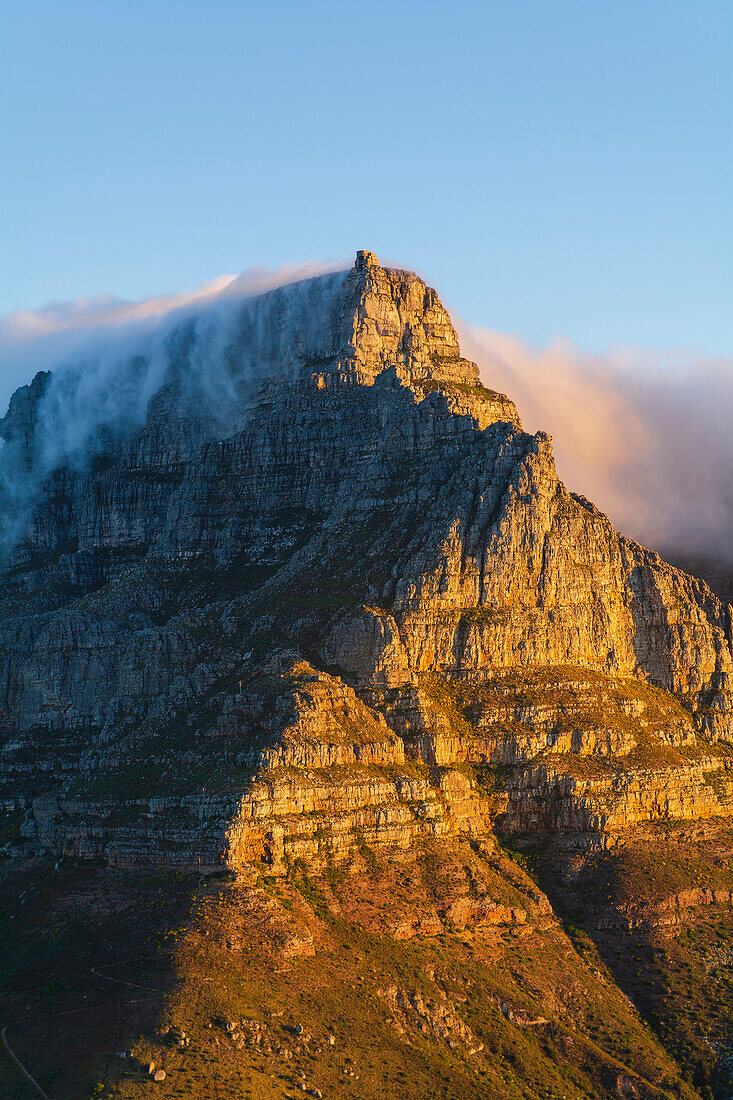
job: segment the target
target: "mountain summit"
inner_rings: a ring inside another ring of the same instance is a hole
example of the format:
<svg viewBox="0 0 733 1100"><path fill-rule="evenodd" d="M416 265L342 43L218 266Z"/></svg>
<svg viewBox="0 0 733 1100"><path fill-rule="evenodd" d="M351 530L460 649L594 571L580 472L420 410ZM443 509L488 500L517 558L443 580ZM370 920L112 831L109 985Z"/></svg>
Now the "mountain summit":
<svg viewBox="0 0 733 1100"><path fill-rule="evenodd" d="M542 844L555 883L618 846L629 849L649 828L724 821L733 811L733 613L707 587L616 532L607 517L559 481L548 435L525 433L512 400L483 386L434 290L410 272L383 268L371 252L358 252L355 267L179 319L155 349L42 374L15 394L1 426L6 541L2 624L2 801L11 824L7 852L32 859L104 860L109 869L228 870L239 876L228 943L258 935L281 960L317 956L338 921L398 942L442 935L477 943L487 928L560 941L549 899L497 845ZM511 1006L500 992L464 1017L433 963L429 998L380 976L372 992L395 1034L428 1036L469 1074L463 1096L506 1095L488 1060L487 1005L509 1030L540 1028L561 1017L560 985L539 1011ZM555 1053L590 1075L589 1095L670 1096L658 1082L677 1073L666 1052L648 1045L620 994L614 1009L630 1037L623 1054L607 1036L608 1055ZM578 958L577 987L589 978Z"/></svg>

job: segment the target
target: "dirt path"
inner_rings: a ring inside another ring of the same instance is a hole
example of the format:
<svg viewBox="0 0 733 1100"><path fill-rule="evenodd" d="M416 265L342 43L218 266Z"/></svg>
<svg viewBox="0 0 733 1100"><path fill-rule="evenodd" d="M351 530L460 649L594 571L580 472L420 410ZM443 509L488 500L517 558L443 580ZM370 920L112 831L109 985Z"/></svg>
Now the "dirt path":
<svg viewBox="0 0 733 1100"><path fill-rule="evenodd" d="M166 991L158 987L144 986L128 981L111 977L103 974L95 968L91 968L91 973L98 977L116 984L120 984L144 991L151 991L165 994Z"/></svg>
<svg viewBox="0 0 733 1100"><path fill-rule="evenodd" d="M6 1035L7 1026L2 1029L0 1037L9 1055L26 1078L45 1100L51 1100L48 1095L26 1068L9 1045ZM91 973L104 980L148 992L166 993L157 987L146 986L105 975L95 968L91 968ZM51 1019L59 1016L88 1011L101 1006L88 1005L62 1012L50 1014L40 1019ZM143 1003L140 1001L132 1001L128 1004Z"/></svg>
<svg viewBox="0 0 733 1100"><path fill-rule="evenodd" d="M42 1097L46 1100L50 1100L47 1094L41 1087L28 1071L11 1048L7 1040L6 1035L7 1027L3 1027L0 1036L7 1051L10 1056L27 1079L35 1088Z"/></svg>

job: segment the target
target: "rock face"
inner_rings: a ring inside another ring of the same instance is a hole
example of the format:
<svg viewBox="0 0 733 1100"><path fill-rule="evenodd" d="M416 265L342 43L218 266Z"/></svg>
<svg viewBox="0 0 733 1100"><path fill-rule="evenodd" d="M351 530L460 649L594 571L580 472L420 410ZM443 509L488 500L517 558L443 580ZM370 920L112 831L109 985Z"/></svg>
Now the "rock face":
<svg viewBox="0 0 733 1100"><path fill-rule="evenodd" d="M407 849L424 837L548 832L566 845L608 844L632 824L662 817L704 817L730 813L733 802L733 613L707 587L616 532L607 517L558 481L548 435L524 433L513 402L481 385L476 366L462 358L453 325L435 293L413 274L382 268L372 253L360 252L353 270L270 292L232 307L225 335L188 321L169 335L161 383L139 410L150 366L143 357L124 367L131 398L124 417L89 421L77 450L48 445L49 426L78 405L78 378L43 373L14 396L0 430L5 441L1 497L6 545L0 650L2 797L8 814L25 817L14 845L133 862L264 864L276 874L298 859L320 867L347 861L365 845Z"/></svg>

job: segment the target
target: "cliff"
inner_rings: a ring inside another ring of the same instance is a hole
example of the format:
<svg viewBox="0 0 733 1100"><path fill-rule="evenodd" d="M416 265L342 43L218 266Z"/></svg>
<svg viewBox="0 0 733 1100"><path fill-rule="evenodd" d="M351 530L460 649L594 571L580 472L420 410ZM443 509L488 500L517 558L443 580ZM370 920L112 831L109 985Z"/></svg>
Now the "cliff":
<svg viewBox="0 0 733 1100"><path fill-rule="evenodd" d="M724 829L733 809L733 611L699 581L617 533L608 518L558 480L548 435L525 433L512 400L483 386L476 365L462 358L453 324L434 291L411 273L384 268L364 251L350 270L228 304L226 313L182 319L154 349L120 361L112 374L78 366L41 374L14 395L4 420L0 504L4 544L0 638L0 789L6 855L106 863L112 875L230 870L237 883L194 936L193 958L223 926L220 965L253 941L278 960L317 958L326 943L366 935L423 943L427 936L483 937L484 969L520 935L538 968L551 942L545 992L531 1004L499 984L484 994L509 1029L558 1027L568 942L542 889L500 849L523 844L540 852L543 889L598 888L608 860L630 859L646 830ZM375 1002L402 1044L417 1032L471 1061L483 1048L448 983L403 986L400 965L382 962ZM711 872L643 901L630 895L580 914L595 936L686 924L692 911L731 908L729 879ZM591 1046L580 1059L596 1083L577 1095L665 1095L666 1055L649 1052L621 992L615 991L633 1072ZM593 1004L604 1004L601 975L581 957L575 979ZM496 1081L487 1094L469 1073L466 1095L503 1095Z"/></svg>
<svg viewBox="0 0 733 1100"><path fill-rule="evenodd" d="M189 334L173 333L168 368L141 425L105 423L87 434L87 452L48 471L7 561L2 642L5 804L29 810L24 836L49 847L145 854L145 837L175 839L182 860L254 851L240 817L269 820L258 836L295 828L305 805L327 814L331 769L355 768L342 832L363 827L376 805L393 806L401 825L383 829L384 841L405 843L432 818L425 806L440 799L448 829L459 830L430 767L517 765L497 824L513 831L536 819L531 800L543 801L579 755L616 761L628 786L682 785L689 797L666 800L669 814L720 813L729 796L703 798L703 775L718 775L727 791L726 753L712 744L732 737L731 612L706 587L615 532L607 517L558 481L549 437L524 433L512 401L481 386L476 366L462 358L453 326L434 291L410 273L381 268L371 253L360 253L351 272L282 290L242 303L234 327L239 366L230 369L230 392L248 395L224 419L194 400L202 354ZM13 398L1 429L11 458L33 475L51 413L71 384L44 373ZM425 698L427 680L477 698L502 692L508 670L521 677L522 706L469 707L456 725ZM331 694L308 716L285 719L293 674L276 655L296 648L317 678L329 676ZM565 828L595 831L624 821L624 811L589 812L586 781L566 779L567 798L587 807L556 816ZM586 701L575 719L547 695L547 674L572 668ZM359 771L405 767L405 749L425 788L418 799ZM370 756L332 738L336 698L344 720L363 742L371 728L380 732ZM633 756L638 740L678 746L678 756L655 772ZM290 775L262 803L256 793L269 773ZM146 829L113 825L121 806L129 820L142 813ZM646 721L645 684L654 695L656 724ZM296 753L287 740L296 726L309 749ZM629 805L627 823L659 811ZM607 693L617 698L624 721L611 720ZM471 819L490 826L478 794Z"/></svg>

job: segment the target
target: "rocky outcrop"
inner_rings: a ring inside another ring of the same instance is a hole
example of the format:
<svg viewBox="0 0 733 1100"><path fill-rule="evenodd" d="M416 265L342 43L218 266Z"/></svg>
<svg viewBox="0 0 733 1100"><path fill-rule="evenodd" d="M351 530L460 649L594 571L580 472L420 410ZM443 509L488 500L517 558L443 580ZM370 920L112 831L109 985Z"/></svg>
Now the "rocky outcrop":
<svg viewBox="0 0 733 1100"><path fill-rule="evenodd" d="M451 768L430 771L406 762L403 741L389 729L383 717L368 709L340 680L316 671L302 661L295 661L288 670L295 679L295 689L286 702L280 698L278 715L268 745L257 752L255 779L241 800L228 832L227 862L233 866L264 862L276 873L300 859L321 869L350 860L365 845L409 849L419 838L482 835L490 830L489 805L473 781Z"/></svg>
<svg viewBox="0 0 733 1100"><path fill-rule="evenodd" d="M479 1043L472 1031L459 1016L454 1003L444 995L437 999L423 996L418 990L404 990L394 985L380 992L389 1007L394 1028L400 1036L405 1036L413 1029L430 1035L444 1042L453 1049L464 1047L469 1055L474 1055L483 1050L483 1044Z"/></svg>
<svg viewBox="0 0 733 1100"><path fill-rule="evenodd" d="M390 593L389 607L382 612L367 607L337 625L326 649L327 656L363 683L395 687L431 669L465 678L482 678L490 669L572 663L598 668L607 673L644 679L684 698L699 712L701 726L712 736L731 738L731 615L704 585L665 565L658 556L618 536L607 518L586 502L569 494L558 480L547 436L535 437L509 435L492 453L501 463L499 479L466 465L461 487L453 490L454 518L446 516L440 499L426 504L426 525L444 534L432 565L422 549Z"/></svg>
<svg viewBox="0 0 733 1100"><path fill-rule="evenodd" d="M733 891L725 888L710 888L692 887L680 891L660 901L649 903L642 899L636 904L616 905L597 915L596 924L600 930L675 930L681 925L689 923L700 913L711 907L724 911L733 909ZM724 965L729 964L729 951L722 960Z"/></svg>
<svg viewBox="0 0 733 1100"><path fill-rule="evenodd" d="M733 768L730 760L714 756L702 757L693 763L680 760L661 766L612 766L586 774L574 774L573 765L561 757L547 757L543 763L529 767L511 777L506 784L506 802L497 824L510 833L559 834L569 839L570 844L587 843L589 838L596 838L604 845L616 843L622 830L641 823L663 819L705 819L733 813Z"/></svg>
<svg viewBox="0 0 733 1100"><path fill-rule="evenodd" d="M373 704L386 714L392 727L399 731L411 755L437 765L473 764L516 765L534 759L544 753L570 754L574 757L626 757L643 742L692 747L697 743L692 715L671 695L635 680L608 676L592 669L567 664L508 671L500 670L482 680L442 678L430 673L416 687L373 693Z"/></svg>
<svg viewBox="0 0 733 1100"><path fill-rule="evenodd" d="M733 739L732 612L707 587L616 532L607 517L559 481L548 435L524 433L513 402L481 385L476 366L462 358L452 323L433 290L411 273L383 268L371 253L359 253L353 270L263 295L234 307L225 344L208 337L204 321L172 333L163 379L141 413L88 428L83 456L59 451L51 467L40 433L74 402L73 378L43 374L16 395L2 424L6 529L16 531L4 575L5 598L0 632L0 731L4 805L25 817L17 844L130 864L160 858L177 864L255 863L279 872L301 859L322 869L352 859L362 845L406 850L428 838L548 832L574 843L608 843L618 830L655 817L701 817L731 812L729 740ZM144 361L130 365L127 381L147 379Z"/></svg>

